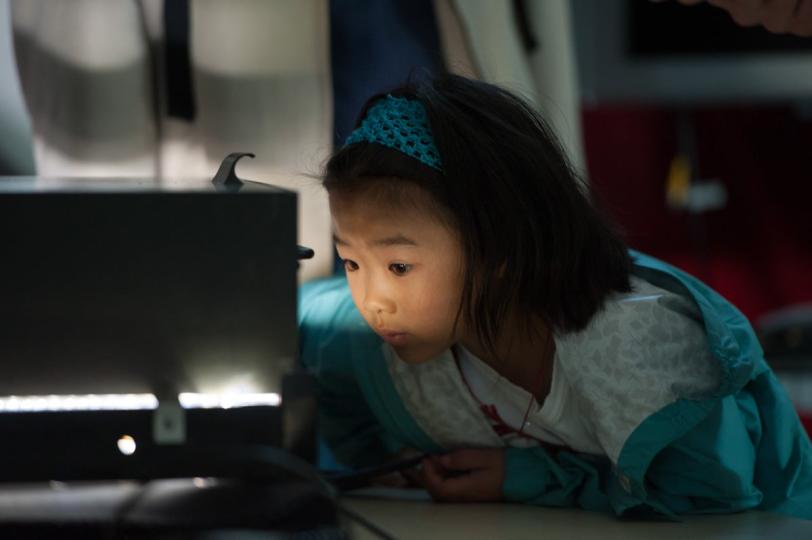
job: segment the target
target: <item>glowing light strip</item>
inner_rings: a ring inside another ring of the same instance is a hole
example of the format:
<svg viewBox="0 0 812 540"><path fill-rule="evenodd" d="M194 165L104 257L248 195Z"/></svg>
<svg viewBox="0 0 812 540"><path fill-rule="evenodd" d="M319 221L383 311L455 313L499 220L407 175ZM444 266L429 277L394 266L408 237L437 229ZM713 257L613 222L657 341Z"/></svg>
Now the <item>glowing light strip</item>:
<svg viewBox="0 0 812 540"><path fill-rule="evenodd" d="M13 396L0 397L0 412L33 412L76 411L125 410L149 410L158 408L158 401L155 395L151 394L90 394L86 395L54 395L32 396Z"/></svg>
<svg viewBox="0 0 812 540"><path fill-rule="evenodd" d="M159 402L155 394L90 394L82 395L0 396L0 413L11 412L94 411L135 410L153 410L158 408ZM183 409L225 409L252 406L280 406L282 397L276 393L228 393L220 394L198 393L182 393L177 397Z"/></svg>
<svg viewBox="0 0 812 540"><path fill-rule="evenodd" d="M236 407L259 406L277 406L281 404L281 396L276 393L236 393L214 394L190 393L182 393L178 396L181 407L188 409L202 408L207 409L218 408L227 409Z"/></svg>

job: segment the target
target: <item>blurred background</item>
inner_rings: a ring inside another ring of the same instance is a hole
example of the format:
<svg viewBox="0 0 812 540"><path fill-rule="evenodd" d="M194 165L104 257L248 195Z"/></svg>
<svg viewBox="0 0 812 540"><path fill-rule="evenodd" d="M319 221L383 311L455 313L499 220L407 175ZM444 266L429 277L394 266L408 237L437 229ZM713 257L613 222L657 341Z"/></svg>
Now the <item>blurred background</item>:
<svg viewBox="0 0 812 540"><path fill-rule="evenodd" d="M361 104L370 95L402 82L416 71L450 71L505 85L530 99L555 127L574 165L624 228L629 245L675 264L702 279L739 307L757 328L768 355L810 428L812 413L812 38L737 24L728 12L708 5L685 6L675 1L611 0L0 0L0 175L111 177L148 176L170 183L193 177L211 177L226 153L255 152L257 158L240 162L241 177L297 189L300 194L299 240L318 254L301 268L303 281L334 272L327 202L314 178L330 151L349 134Z"/></svg>

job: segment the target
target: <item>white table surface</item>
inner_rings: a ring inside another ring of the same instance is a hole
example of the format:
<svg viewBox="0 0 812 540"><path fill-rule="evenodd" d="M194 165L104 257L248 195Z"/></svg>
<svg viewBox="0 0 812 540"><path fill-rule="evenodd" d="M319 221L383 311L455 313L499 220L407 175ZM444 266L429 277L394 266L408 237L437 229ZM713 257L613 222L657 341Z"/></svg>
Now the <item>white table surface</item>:
<svg viewBox="0 0 812 540"><path fill-rule="evenodd" d="M812 540L812 522L763 512L747 512L738 514L711 516L689 516L681 523L637 520L621 520L608 514L572 509L556 509L514 504L444 504L420 501L387 500L363 497L345 496L341 501L345 507L369 520L395 538L405 540L413 539L426 540L436 538L452 540L456 538L471 540L483 539L606 540L632 540L636 539L677 540L719 539L730 540ZM354 539L364 540L378 538L355 523L351 528Z"/></svg>

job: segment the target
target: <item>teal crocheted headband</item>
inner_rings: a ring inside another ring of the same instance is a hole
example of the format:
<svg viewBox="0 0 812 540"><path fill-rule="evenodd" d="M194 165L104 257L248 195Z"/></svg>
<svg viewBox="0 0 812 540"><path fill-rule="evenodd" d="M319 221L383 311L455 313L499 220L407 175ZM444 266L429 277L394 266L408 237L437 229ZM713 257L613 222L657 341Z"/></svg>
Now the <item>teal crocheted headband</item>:
<svg viewBox="0 0 812 540"><path fill-rule="evenodd" d="M345 145L362 142L377 143L397 150L418 160L436 170L442 172L440 157L430 130L426 110L420 101L388 95L375 103L367 112L359 127L354 130L346 140Z"/></svg>

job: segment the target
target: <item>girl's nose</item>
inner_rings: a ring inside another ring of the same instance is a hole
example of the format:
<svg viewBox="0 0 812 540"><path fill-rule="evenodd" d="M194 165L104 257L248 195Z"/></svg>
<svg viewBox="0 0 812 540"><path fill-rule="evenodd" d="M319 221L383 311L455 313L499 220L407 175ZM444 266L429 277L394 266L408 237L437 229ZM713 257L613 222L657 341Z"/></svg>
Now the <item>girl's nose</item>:
<svg viewBox="0 0 812 540"><path fill-rule="evenodd" d="M380 290L373 287L367 287L364 299L364 308L369 312L373 314L379 314L381 313L390 314L394 313L396 305L391 298L384 294Z"/></svg>

